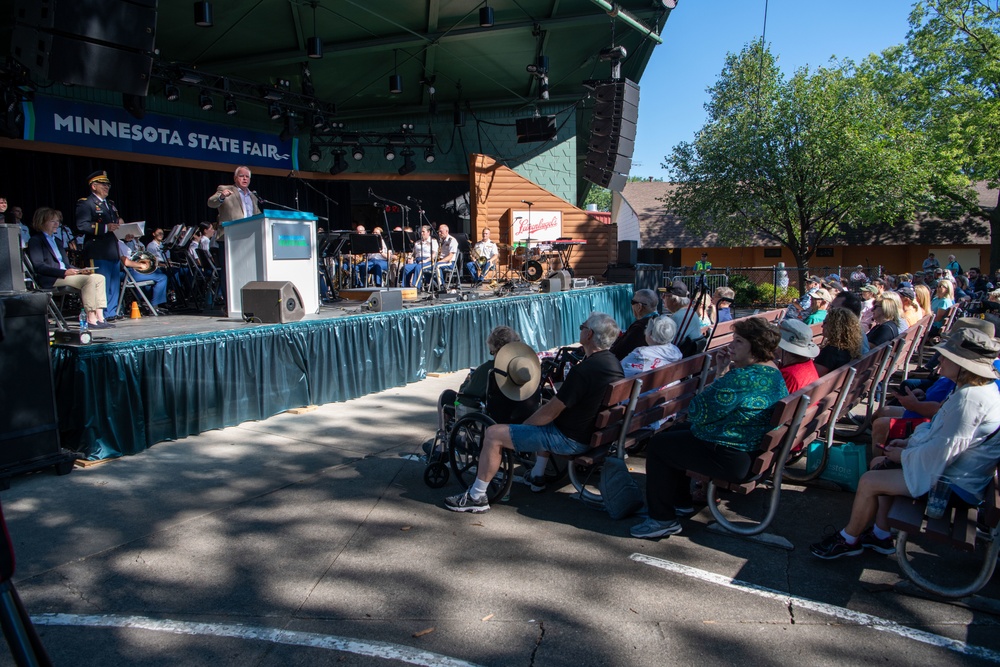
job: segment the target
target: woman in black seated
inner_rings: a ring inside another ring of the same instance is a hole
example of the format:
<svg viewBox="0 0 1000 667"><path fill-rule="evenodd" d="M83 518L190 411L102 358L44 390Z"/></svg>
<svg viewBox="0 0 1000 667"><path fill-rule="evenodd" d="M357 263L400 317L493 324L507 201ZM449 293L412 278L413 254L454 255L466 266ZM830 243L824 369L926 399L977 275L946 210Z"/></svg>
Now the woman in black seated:
<svg viewBox="0 0 1000 667"><path fill-rule="evenodd" d="M89 326L95 329L111 328L116 326L105 321L104 310L107 307L104 276L85 270L74 268L70 263L62 243L56 236L62 220L61 212L51 208L43 207L36 210L32 223L35 233L29 239L27 246L27 253L33 267L39 288L50 289L54 287L67 286L80 290L82 303Z"/></svg>
<svg viewBox="0 0 1000 667"><path fill-rule="evenodd" d="M690 486L686 476L688 470L731 481L740 481L746 477L756 453L757 444L770 428L770 407L788 393L781 373L773 361L781 337L777 327L761 318L751 318L735 324L733 342L716 353L717 378L692 400L688 415L688 421L653 437L647 450L646 495L649 519L631 528L632 537L651 539L679 533L682 529L677 517L693 514Z"/></svg>
<svg viewBox="0 0 1000 667"><path fill-rule="evenodd" d="M847 364L861 356L861 332L859 320L853 313L845 308L832 308L822 324L824 338L820 353L814 361L819 376L822 377L831 371Z"/></svg>
<svg viewBox="0 0 1000 667"><path fill-rule="evenodd" d="M872 311L873 328L867 333L870 349L896 338L900 333L897 323L900 314L896 303L893 299L886 297L880 297L874 300Z"/></svg>

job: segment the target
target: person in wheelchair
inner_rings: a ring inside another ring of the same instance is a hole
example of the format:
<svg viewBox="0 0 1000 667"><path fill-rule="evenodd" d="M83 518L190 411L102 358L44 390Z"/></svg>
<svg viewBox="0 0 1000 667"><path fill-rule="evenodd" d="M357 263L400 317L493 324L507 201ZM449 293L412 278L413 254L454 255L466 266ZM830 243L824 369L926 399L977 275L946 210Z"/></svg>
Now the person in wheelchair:
<svg viewBox="0 0 1000 667"><path fill-rule="evenodd" d="M535 468L525 477L532 489L544 490L543 474L550 454L573 456L589 451L597 412L608 384L624 377L620 362L609 349L619 334L619 327L610 315L594 312L580 327L579 340L585 352L585 359L571 369L555 397L542 406L521 424L495 424L486 429L478 461L477 476L471 487L462 493L445 499L445 507L451 511L480 513L490 509L487 493L490 482L500 468L503 449L536 453ZM522 366L515 357L507 366L508 372L497 381L501 391L516 379L510 371ZM498 354L497 367L501 366Z"/></svg>
<svg viewBox="0 0 1000 667"><path fill-rule="evenodd" d="M457 392L450 389L442 392L438 400L439 425L435 439L425 444L425 453L432 456L441 454L453 420L470 412L481 411L498 423L521 423L539 407L539 392L537 388L530 396L513 399L507 395L512 392L501 392L493 372L497 355L508 344L521 342L520 336L509 326L502 325L494 328L487 337L486 342L491 358L469 373ZM503 368L507 367L509 360L501 359Z"/></svg>

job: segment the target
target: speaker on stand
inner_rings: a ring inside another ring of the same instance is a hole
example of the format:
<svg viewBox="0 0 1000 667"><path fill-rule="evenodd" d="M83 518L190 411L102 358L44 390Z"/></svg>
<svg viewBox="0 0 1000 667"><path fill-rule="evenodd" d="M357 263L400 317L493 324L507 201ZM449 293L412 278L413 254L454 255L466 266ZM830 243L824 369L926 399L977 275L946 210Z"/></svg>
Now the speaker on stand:
<svg viewBox="0 0 1000 667"><path fill-rule="evenodd" d="M593 83L593 88L596 101L591 122L591 131L583 174L585 179L599 186L619 191L624 188L631 167L637 123L639 96L638 85L627 79L615 79Z"/></svg>

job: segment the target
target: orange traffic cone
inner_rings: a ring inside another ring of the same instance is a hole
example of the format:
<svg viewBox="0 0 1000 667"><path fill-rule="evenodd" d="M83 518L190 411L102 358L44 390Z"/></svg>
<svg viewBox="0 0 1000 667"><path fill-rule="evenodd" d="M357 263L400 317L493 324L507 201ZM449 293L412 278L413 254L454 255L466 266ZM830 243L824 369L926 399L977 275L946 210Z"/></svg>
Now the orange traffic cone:
<svg viewBox="0 0 1000 667"><path fill-rule="evenodd" d="M130 315L130 319L140 319L141 317L140 308L139 310L138 302L134 301L133 300Z"/></svg>

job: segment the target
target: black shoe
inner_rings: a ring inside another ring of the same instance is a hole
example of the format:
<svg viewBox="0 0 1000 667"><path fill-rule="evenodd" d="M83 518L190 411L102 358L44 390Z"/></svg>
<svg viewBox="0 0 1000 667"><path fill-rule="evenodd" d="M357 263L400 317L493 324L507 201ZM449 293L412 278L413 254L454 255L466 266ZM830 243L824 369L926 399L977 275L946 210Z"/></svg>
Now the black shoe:
<svg viewBox="0 0 1000 667"><path fill-rule="evenodd" d="M834 559L846 556L856 556L862 554L864 549L860 539L854 544L848 544L839 531L819 542L810 546L810 550L813 555L822 559Z"/></svg>
<svg viewBox="0 0 1000 667"><path fill-rule="evenodd" d="M862 534L858 541L863 548L872 550L880 554L887 555L893 554L896 550L894 542L891 536L881 539L876 537L873 530L870 529Z"/></svg>
<svg viewBox="0 0 1000 667"><path fill-rule="evenodd" d="M115 328L115 325L107 321L100 321L93 323L89 324L89 328L99 330Z"/></svg>

